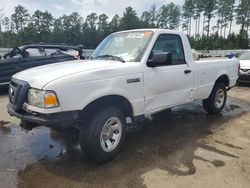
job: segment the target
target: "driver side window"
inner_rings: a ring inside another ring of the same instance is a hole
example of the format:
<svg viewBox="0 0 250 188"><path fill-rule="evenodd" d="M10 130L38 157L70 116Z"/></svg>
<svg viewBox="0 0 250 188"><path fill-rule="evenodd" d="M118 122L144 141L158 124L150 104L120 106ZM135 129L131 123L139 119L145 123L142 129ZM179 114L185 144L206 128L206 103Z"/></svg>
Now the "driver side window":
<svg viewBox="0 0 250 188"><path fill-rule="evenodd" d="M159 35L155 43L150 55L150 59L152 57L154 53L169 52L171 53L172 59L172 64L169 66L174 65L186 64L183 47L182 42L180 36L173 34L162 34L160 35Z"/></svg>

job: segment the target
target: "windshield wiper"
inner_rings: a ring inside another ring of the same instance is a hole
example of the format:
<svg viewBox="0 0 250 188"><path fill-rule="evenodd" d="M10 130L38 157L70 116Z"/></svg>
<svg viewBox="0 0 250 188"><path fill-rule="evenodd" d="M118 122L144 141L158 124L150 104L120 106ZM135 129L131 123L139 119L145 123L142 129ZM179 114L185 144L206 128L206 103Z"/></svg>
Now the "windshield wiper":
<svg viewBox="0 0 250 188"><path fill-rule="evenodd" d="M125 63L125 60L122 58L118 56L110 55L107 54L105 55L96 56L94 59L101 58L110 58L117 61L121 61L121 62Z"/></svg>

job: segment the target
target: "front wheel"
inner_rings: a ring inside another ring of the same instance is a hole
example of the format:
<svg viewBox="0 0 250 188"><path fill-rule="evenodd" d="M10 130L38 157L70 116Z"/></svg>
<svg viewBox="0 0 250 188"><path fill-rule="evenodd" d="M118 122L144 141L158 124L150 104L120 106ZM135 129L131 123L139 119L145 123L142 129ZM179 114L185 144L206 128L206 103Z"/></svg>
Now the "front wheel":
<svg viewBox="0 0 250 188"><path fill-rule="evenodd" d="M121 110L115 107L108 107L95 114L91 121L85 125L80 128L80 145L82 150L88 155L95 159L96 161L101 163L106 162L116 156L120 149L124 139L125 131L125 117Z"/></svg>
<svg viewBox="0 0 250 188"><path fill-rule="evenodd" d="M205 110L206 111L211 114L216 114L220 113L223 109L226 103L227 97L227 91L225 85L222 83L217 83L214 87L211 94L210 95L208 99L203 100L203 106Z"/></svg>

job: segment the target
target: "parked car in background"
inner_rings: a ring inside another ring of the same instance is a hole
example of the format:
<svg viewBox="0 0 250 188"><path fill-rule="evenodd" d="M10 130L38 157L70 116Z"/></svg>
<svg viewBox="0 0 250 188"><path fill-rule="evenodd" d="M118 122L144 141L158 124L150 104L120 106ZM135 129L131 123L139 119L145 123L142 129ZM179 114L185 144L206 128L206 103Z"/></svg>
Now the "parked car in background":
<svg viewBox="0 0 250 188"><path fill-rule="evenodd" d="M248 51L247 51L243 53L239 56L240 66L240 70L239 77L238 81L241 82L249 82L250 84L250 50Z"/></svg>
<svg viewBox="0 0 250 188"><path fill-rule="evenodd" d="M231 52L228 54L224 56L230 59L237 57L235 56L237 55L232 52Z"/></svg>
<svg viewBox="0 0 250 188"><path fill-rule="evenodd" d="M23 70L30 68L48 64L55 63L72 60L83 59L81 47L77 46L57 45L35 44L27 45L13 48L12 51L4 55L3 56L0 61L0 86L8 85L12 75Z"/></svg>

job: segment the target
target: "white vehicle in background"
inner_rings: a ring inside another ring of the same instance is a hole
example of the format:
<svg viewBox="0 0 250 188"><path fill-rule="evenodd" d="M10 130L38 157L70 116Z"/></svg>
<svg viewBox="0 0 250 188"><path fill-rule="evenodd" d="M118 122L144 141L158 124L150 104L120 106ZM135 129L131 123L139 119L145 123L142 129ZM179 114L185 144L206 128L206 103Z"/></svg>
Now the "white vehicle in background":
<svg viewBox="0 0 250 188"><path fill-rule="evenodd" d="M100 162L108 161L116 155L120 149L126 132L126 126L135 124L139 120L149 117L156 113L170 108L197 100L203 100L204 109L209 113L214 114L220 113L224 108L227 97L227 90L235 86L238 78L239 63L237 59L229 60L212 60L194 61L191 48L186 33L161 29L141 29L114 33L105 38L92 55L92 59L73 62L68 62L40 67L27 70L14 75L10 83L8 112L12 115L21 119L23 126L35 127L41 125L49 127L76 127L80 133L79 139L81 148L94 159Z"/></svg>
<svg viewBox="0 0 250 188"><path fill-rule="evenodd" d="M238 81L241 82L245 82L250 83L250 50L248 51L246 51L242 53L239 57L240 65L240 70L239 77Z"/></svg>

